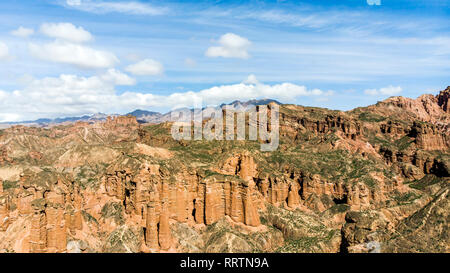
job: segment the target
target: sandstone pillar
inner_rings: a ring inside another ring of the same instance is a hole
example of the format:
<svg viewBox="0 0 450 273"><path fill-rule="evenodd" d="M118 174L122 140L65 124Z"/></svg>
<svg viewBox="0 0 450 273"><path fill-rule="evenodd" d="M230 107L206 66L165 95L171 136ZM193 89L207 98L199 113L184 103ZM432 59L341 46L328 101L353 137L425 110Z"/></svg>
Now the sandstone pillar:
<svg viewBox="0 0 450 273"><path fill-rule="evenodd" d="M267 179L263 179L259 184L259 188L262 195L266 198L268 197L269 185L269 181L268 183Z"/></svg>
<svg viewBox="0 0 450 273"><path fill-rule="evenodd" d="M65 217L64 213L64 209L65 208L62 207L58 208L58 209L56 225L56 244L57 252L62 253L60 252L65 252L67 249L67 229L66 222L64 218Z"/></svg>
<svg viewBox="0 0 450 273"><path fill-rule="evenodd" d="M52 253L57 252L58 245L57 244L57 239L58 217L58 212L57 208L51 207L47 207L46 209L47 225L46 227L47 231L47 246L48 252Z"/></svg>
<svg viewBox="0 0 450 273"><path fill-rule="evenodd" d="M195 220L197 224L202 224L204 223L205 215L205 203L204 205L205 199L205 186L204 184L200 184L198 187L198 190L197 197L195 200Z"/></svg>
<svg viewBox="0 0 450 273"><path fill-rule="evenodd" d="M252 190L251 185L248 186L246 190L244 196L243 205L244 203L244 223L247 225L251 226L255 226L255 227L260 225L260 221L258 213L255 208L253 203L252 196Z"/></svg>
<svg viewBox="0 0 450 273"><path fill-rule="evenodd" d="M116 181L116 194L117 198L121 200L125 200L125 184L124 186L125 179L123 174L119 173L119 177Z"/></svg>
<svg viewBox="0 0 450 273"><path fill-rule="evenodd" d="M225 204L224 205L225 211L225 215L231 216L231 182L227 181L226 181L224 185L224 200Z"/></svg>
<svg viewBox="0 0 450 273"><path fill-rule="evenodd" d="M17 200L17 205L19 213L19 215L21 215L22 216L31 214L33 211L31 205L31 203L34 198L32 194L28 192L27 192L19 194Z"/></svg>
<svg viewBox="0 0 450 273"><path fill-rule="evenodd" d="M143 179L138 179L136 182L135 202L135 214L141 216L145 225L145 221L146 215L145 213L147 205L145 204L146 200L144 184L145 183Z"/></svg>
<svg viewBox="0 0 450 273"><path fill-rule="evenodd" d="M8 228L9 222L9 218L8 220L9 214L9 200L8 196L3 196L5 197L0 197L0 231L4 231Z"/></svg>
<svg viewBox="0 0 450 273"><path fill-rule="evenodd" d="M40 253L45 252L47 244L47 237L46 220L46 216L44 212L39 210L35 210L33 214L31 221L30 242L30 252L35 253Z"/></svg>
<svg viewBox="0 0 450 273"><path fill-rule="evenodd" d="M300 197L298 192L298 188L296 184L294 183L290 185L290 186L288 194L287 203L288 207L293 208L299 205Z"/></svg>
<svg viewBox="0 0 450 273"><path fill-rule="evenodd" d="M146 243L148 247L154 249L158 249L159 246L158 241L158 226L157 213L156 209L155 202L150 202L147 207L146 228Z"/></svg>
<svg viewBox="0 0 450 273"><path fill-rule="evenodd" d="M177 220L182 223L186 222L188 217L188 213L187 206L188 206L187 201L187 194L186 189L182 186L184 185L179 185L177 186L176 195L176 212Z"/></svg>
<svg viewBox="0 0 450 273"><path fill-rule="evenodd" d="M237 183L233 183L231 189L231 217L235 222L239 222L243 223L244 221L243 204L242 195L240 191L241 190L238 184Z"/></svg>
<svg viewBox="0 0 450 273"><path fill-rule="evenodd" d="M169 190L168 208L169 210L169 218L170 218L174 217L176 220L177 216L177 184L169 184L168 190Z"/></svg>
<svg viewBox="0 0 450 273"><path fill-rule="evenodd" d="M242 155L240 159L239 166L240 170L239 173L241 178L246 181L249 181L253 179L254 175L256 175L256 165L254 161L253 157L246 155Z"/></svg>
<svg viewBox="0 0 450 273"><path fill-rule="evenodd" d="M79 190L77 187L74 198L74 212L73 225L74 229L78 230L82 230L83 219L82 214L82 197L79 192Z"/></svg>
<svg viewBox="0 0 450 273"><path fill-rule="evenodd" d="M205 224L208 225L213 223L217 220L216 217L216 209L215 209L217 202L216 194L212 189L211 185L206 184L205 187L206 187L205 194Z"/></svg>
<svg viewBox="0 0 450 273"><path fill-rule="evenodd" d="M171 244L171 236L169 220L169 213L167 200L166 198L163 202L161 211L160 215L159 228L159 243L162 250L167 250L170 248Z"/></svg>

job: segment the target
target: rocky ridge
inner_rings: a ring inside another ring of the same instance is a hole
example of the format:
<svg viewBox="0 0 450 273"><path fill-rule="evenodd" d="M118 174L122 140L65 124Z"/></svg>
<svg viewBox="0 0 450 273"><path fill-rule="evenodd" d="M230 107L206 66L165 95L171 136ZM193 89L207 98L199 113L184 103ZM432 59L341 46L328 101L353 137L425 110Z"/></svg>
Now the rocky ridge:
<svg viewBox="0 0 450 273"><path fill-rule="evenodd" d="M141 124L132 116L119 116L96 122L79 122L44 128L16 126L0 131L0 252L178 252L363 252L448 251L448 233L442 225L448 224L449 152L450 148L448 103L450 88L436 96L424 95L416 99L393 97L375 105L346 112L292 105L280 105L280 148L274 152L261 152L257 141L176 141L170 137L170 123ZM411 227L418 228L421 237L428 238L419 242L410 234ZM439 245L427 236L427 231L440 240Z"/></svg>

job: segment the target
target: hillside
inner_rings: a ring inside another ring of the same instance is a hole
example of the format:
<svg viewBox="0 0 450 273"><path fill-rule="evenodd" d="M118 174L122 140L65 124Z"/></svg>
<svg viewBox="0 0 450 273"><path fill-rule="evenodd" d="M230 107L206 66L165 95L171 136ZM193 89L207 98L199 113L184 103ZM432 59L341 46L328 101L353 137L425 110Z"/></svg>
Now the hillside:
<svg viewBox="0 0 450 273"><path fill-rule="evenodd" d="M162 118L160 113L138 111L134 114L149 117L148 123L139 122L135 116L119 116L96 121L80 121L54 125L49 128L14 126L0 131L0 252L379 252L448 252L450 243L448 231L450 174L450 109L448 105L450 91L449 87L436 96L424 95L416 99L393 97L373 105L346 112L287 104L280 105L280 146L276 152L262 152L258 141L175 141L171 135L171 123L166 121L154 122L154 118Z"/></svg>

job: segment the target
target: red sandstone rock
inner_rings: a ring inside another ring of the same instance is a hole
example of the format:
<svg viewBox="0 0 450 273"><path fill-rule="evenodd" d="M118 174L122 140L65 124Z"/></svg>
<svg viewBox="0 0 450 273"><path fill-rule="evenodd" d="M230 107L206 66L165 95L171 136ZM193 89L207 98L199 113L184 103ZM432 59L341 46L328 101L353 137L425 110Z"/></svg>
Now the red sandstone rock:
<svg viewBox="0 0 450 273"><path fill-rule="evenodd" d="M159 244L162 250L167 250L171 247L172 241L170 228L169 221L169 215L167 200L163 200L162 209L160 214L159 227Z"/></svg>
<svg viewBox="0 0 450 273"><path fill-rule="evenodd" d="M38 160L42 159L43 154L39 152L34 151L30 151L28 155L32 158Z"/></svg>
<svg viewBox="0 0 450 273"><path fill-rule="evenodd" d="M257 175L257 166L253 158L247 153L239 154L226 160L221 169L220 170L221 173L233 175L238 175L244 180L250 180Z"/></svg>
<svg viewBox="0 0 450 273"><path fill-rule="evenodd" d="M255 206L254 205L252 194L253 193L254 183L250 182L246 189L244 189L244 195L243 199L244 203L244 214L245 218L244 223L247 225L255 227L260 225L260 221L258 213Z"/></svg>
<svg viewBox="0 0 450 273"><path fill-rule="evenodd" d="M155 203L156 202L152 201L148 204L147 210L146 223L146 243L148 247L153 249L157 249L159 248L158 237L158 226L159 218L157 214Z"/></svg>
<svg viewBox="0 0 450 273"><path fill-rule="evenodd" d="M442 91L436 96L438 103L438 104L445 112L450 113L450 108L449 104L450 96L450 85L446 90Z"/></svg>
<svg viewBox="0 0 450 273"><path fill-rule="evenodd" d="M10 209L10 205L9 198L6 196L1 196L0 194L0 231L6 231L10 223L9 213Z"/></svg>
<svg viewBox="0 0 450 273"><path fill-rule="evenodd" d="M135 154L126 157L124 165L113 163L99 176L103 176L100 190L79 188L72 178L54 184L50 181L41 181L43 185L30 185L30 175L22 175L18 188L4 192L0 181L0 219L11 219L11 204L18 206L14 216L23 219L29 217L31 225L29 243L31 252L65 252L67 243L67 232L71 232L70 237L81 237L96 244L93 234L110 233L118 226L95 222L102 218L101 208L108 202L114 202L123 208L124 223L146 231L140 238L152 251L167 250L175 246L176 240L172 236L169 222L178 222L199 230L224 218L233 226L238 226L247 231L261 230L259 215L264 209L264 205L267 201L280 209L287 208L292 211L303 206L310 197L319 203L307 207L313 212L321 212L338 202L344 202L355 210L366 210L384 202L391 192L402 190L402 178L396 178L394 182L384 178L382 174L373 174L378 177L375 190L356 180L344 183L339 181L328 181L318 174L311 174L279 164L272 166L278 170L269 175L264 167L256 164L264 155L240 151L208 168L224 175L213 174L208 176L190 165L181 164L175 174L168 170L161 158L146 154L141 165L132 161ZM448 91L443 92L436 98L424 96L416 100L390 99L387 104L398 107L405 112L418 108L418 116L431 123L412 123L406 127L399 123L391 122L381 123L377 129L377 134L390 135L394 140L409 135L419 149L430 151L449 149L448 131L435 120L438 114L446 114L441 109L448 112ZM361 124L345 114L329 115L318 121L310 118L283 116L281 133L299 142L301 132L310 131L320 136L334 132L342 139L348 139L347 143L362 141ZM414 165L425 173L430 173L436 166L436 159L426 154L385 150L380 152L390 167L400 162ZM124 133L140 126L131 118L116 118L98 126L80 122L70 129L78 136L87 126L101 137ZM9 131L31 135L34 129L15 127ZM32 205L36 199L45 199L46 209ZM50 135L59 139L66 131L54 129ZM90 213L93 220L85 225L82 211ZM28 156L40 159L40 155L29 151ZM0 156L0 160L7 158L6 147ZM0 228L5 230L12 220L8 220ZM326 204L320 200L331 200L331 205Z"/></svg>

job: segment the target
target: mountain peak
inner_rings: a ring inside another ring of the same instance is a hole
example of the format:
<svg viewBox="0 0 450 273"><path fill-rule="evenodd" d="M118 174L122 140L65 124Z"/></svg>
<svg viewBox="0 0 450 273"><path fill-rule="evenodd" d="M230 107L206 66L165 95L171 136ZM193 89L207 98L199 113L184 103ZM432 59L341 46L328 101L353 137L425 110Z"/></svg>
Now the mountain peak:
<svg viewBox="0 0 450 273"><path fill-rule="evenodd" d="M283 104L278 101L273 99L269 99L265 98L267 99L254 99L246 101L244 101L236 100L228 104L222 104L221 107L225 106L226 105L240 106L257 105L266 105L271 103L275 103L280 105Z"/></svg>
<svg viewBox="0 0 450 273"><path fill-rule="evenodd" d="M449 101L450 97L450 86L448 86L445 90L441 91L436 97L437 101L438 99L438 104L445 112L450 113Z"/></svg>
<svg viewBox="0 0 450 273"><path fill-rule="evenodd" d="M130 115L138 117L142 116L146 116L161 115L161 113L157 112L150 111L139 109L138 109L134 110L134 111L127 114L125 115Z"/></svg>

